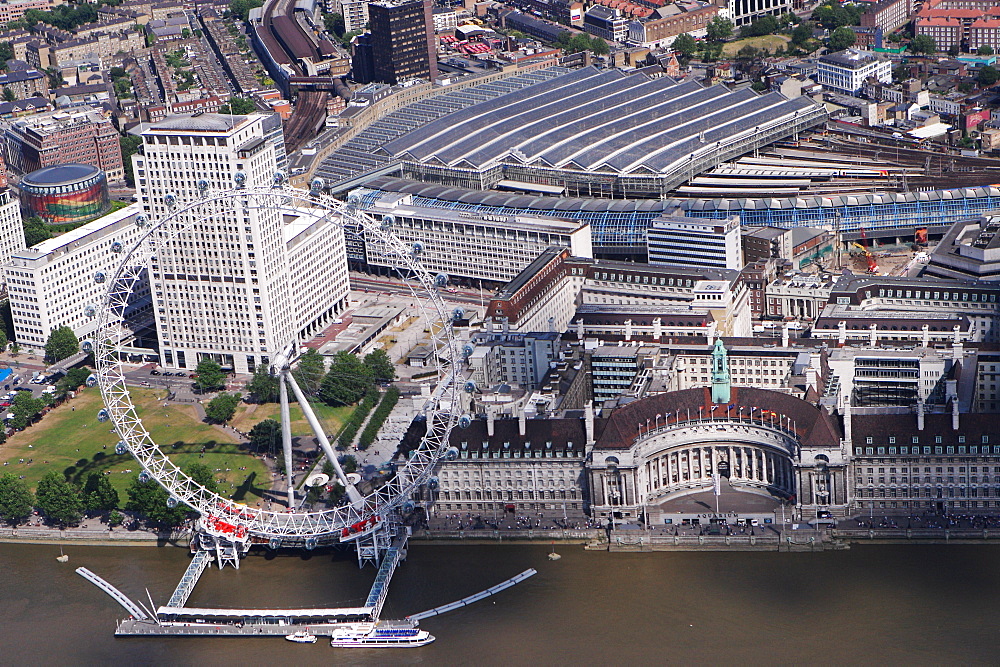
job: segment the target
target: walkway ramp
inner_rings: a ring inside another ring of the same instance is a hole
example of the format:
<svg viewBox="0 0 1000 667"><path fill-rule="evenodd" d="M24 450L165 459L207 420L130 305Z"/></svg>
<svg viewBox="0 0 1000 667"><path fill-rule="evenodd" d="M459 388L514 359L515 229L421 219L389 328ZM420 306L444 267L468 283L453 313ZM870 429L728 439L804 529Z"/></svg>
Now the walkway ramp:
<svg viewBox="0 0 1000 667"><path fill-rule="evenodd" d="M84 567L79 567L74 571L95 585L109 595L132 615L135 619L144 620L150 620L148 615L134 602L128 598L116 588L108 582Z"/></svg>
<svg viewBox="0 0 1000 667"><path fill-rule="evenodd" d="M211 554L207 551L198 551L192 559L174 591L166 606L178 608L184 606L203 572L211 563Z"/></svg>
<svg viewBox="0 0 1000 667"><path fill-rule="evenodd" d="M509 588L538 573L534 568L529 569L495 586L452 603L438 607L422 612L408 616L407 618L414 621L418 621L455 610L479 601Z"/></svg>

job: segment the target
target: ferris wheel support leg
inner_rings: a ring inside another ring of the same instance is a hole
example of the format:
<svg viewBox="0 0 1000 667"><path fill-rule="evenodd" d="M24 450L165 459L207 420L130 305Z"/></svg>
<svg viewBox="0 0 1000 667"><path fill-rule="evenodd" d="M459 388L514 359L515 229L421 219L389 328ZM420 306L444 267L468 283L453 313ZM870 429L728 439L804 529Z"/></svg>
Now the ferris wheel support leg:
<svg viewBox="0 0 1000 667"><path fill-rule="evenodd" d="M287 482L288 509L295 509L294 472L292 457L292 446L291 423L287 387L285 382L279 381L282 440L283 452ZM287 371L283 370L278 380L286 376Z"/></svg>
<svg viewBox="0 0 1000 667"><path fill-rule="evenodd" d="M286 370L283 375L292 389L301 408L317 438L321 447L334 468L339 481L344 487L350 502L356 506L363 501L363 497L353 484L349 482L341 466L337 456L328 439L323 428L293 376ZM284 384L281 388L284 392Z"/></svg>

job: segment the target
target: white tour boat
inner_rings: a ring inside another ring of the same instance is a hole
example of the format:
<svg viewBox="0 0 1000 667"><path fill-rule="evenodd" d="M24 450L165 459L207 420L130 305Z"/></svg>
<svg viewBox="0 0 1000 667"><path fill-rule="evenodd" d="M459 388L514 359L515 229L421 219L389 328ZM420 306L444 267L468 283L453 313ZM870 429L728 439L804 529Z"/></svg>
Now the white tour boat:
<svg viewBox="0 0 1000 667"><path fill-rule="evenodd" d="M331 646L336 647L363 647L367 648L388 647L417 647L427 645L436 639L426 631L419 629L414 622L406 621L381 621L377 623L354 624L350 627L346 627L335 630L332 635Z"/></svg>

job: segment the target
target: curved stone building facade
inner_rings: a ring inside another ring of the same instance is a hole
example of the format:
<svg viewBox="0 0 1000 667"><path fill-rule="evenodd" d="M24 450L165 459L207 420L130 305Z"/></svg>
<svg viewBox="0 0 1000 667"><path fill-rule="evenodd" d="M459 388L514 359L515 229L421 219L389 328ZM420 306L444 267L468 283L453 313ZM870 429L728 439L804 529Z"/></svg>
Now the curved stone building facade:
<svg viewBox="0 0 1000 667"><path fill-rule="evenodd" d="M612 413L596 441L587 466L592 515L597 519L648 520L651 524L662 523L663 505L687 495L713 491L717 484L731 490L773 498L776 507L780 502L792 503L804 518L824 510L841 515L848 506L847 469L840 426L824 408L782 392L731 386L717 382L715 387L694 388L652 396L627 405Z"/></svg>

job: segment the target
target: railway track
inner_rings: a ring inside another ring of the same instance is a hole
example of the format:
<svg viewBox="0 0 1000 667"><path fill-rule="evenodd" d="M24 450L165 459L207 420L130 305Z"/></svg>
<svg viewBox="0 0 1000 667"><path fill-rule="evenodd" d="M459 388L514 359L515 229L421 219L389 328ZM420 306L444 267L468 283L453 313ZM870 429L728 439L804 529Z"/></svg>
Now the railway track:
<svg viewBox="0 0 1000 667"><path fill-rule="evenodd" d="M286 152L292 153L314 138L325 121L326 113L326 105L329 95L327 91L300 91L294 103L293 113L285 125L284 132ZM273 0L265 5L263 9L261 39L276 63L287 65L298 77L305 74L295 54L290 51L275 29L273 21L276 15L293 19L295 0ZM311 43L311 37L303 32L297 21L291 20L291 24L298 33L299 38L305 42Z"/></svg>

